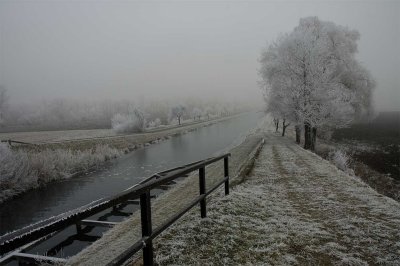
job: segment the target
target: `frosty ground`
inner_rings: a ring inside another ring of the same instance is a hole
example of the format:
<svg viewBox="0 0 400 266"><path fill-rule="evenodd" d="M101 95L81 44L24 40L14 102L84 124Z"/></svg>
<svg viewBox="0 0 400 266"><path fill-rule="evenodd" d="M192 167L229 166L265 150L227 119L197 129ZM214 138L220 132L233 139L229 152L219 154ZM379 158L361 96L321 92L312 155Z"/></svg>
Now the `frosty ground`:
<svg viewBox="0 0 400 266"><path fill-rule="evenodd" d="M296 145L293 140L281 137L269 131L265 136L266 142L252 172L243 183L234 187L230 195L226 197L221 195L215 196L208 205L208 218L202 220L196 211L191 212L169 230L156 240L156 261L161 265L323 265L369 265L373 264L400 265L400 203L377 193L357 178L344 173L328 162Z"/></svg>
<svg viewBox="0 0 400 266"><path fill-rule="evenodd" d="M265 138L265 144L250 174L244 178L237 175L232 182L236 184L232 189L230 196L224 196L222 189L207 200L208 217L202 220L196 207L155 240L155 250L156 262L161 265L335 265L364 265L373 264L396 265L400 264L400 204L390 198L380 195L357 178L344 173L328 162L296 145L292 139L279 136L267 129L264 133L257 132L249 136L243 143L232 150L231 173L237 173L241 164L249 154L254 155L254 148L261 137ZM69 265L78 265L104 264L130 246L140 236L139 215L134 215L128 220L106 233L104 237L68 261ZM192 176L165 195L155 200L153 204L154 226L158 225L177 210L189 202L198 192L197 177ZM219 166L206 169L208 186L218 181ZM141 263L137 259L135 265Z"/></svg>
<svg viewBox="0 0 400 266"><path fill-rule="evenodd" d="M109 231L99 240L69 260L67 264L72 265L105 265L129 247L135 242L140 239L141 234L140 223L140 213L135 212L129 219L117 225ZM195 173L180 182L166 193L152 201L152 218L153 228L161 224L197 197L199 192L198 183L198 175ZM262 139L262 134L259 128L254 130L240 143L230 151L232 155L230 159L230 172L233 176L239 172L245 172L251 161L250 159L255 152ZM206 185L209 188L219 182L223 177L223 162L219 162L206 168Z"/></svg>

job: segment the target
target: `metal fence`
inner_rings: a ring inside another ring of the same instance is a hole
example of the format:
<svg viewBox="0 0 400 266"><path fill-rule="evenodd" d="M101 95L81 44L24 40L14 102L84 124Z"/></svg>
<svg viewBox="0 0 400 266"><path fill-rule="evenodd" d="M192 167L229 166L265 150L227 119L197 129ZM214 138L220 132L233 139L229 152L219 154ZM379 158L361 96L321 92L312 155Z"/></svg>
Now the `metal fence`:
<svg viewBox="0 0 400 266"><path fill-rule="evenodd" d="M142 249L144 265L153 265L153 249L152 240L156 237L192 208L200 202L201 217L206 217L206 197L224 183L225 189L225 195L229 194L229 159L230 153L219 156L210 158L179 167L155 174L142 182L114 196L99 200L79 208L48 219L5 235L0 238L0 253L3 257L0 260L0 264L6 263L14 259L33 262L38 261L55 262L66 261L63 259L53 257L29 254L23 251L41 242L46 240L54 234L62 230L71 225L76 225L78 231L84 226L113 226L109 222L89 220L85 219L106 209L131 202L135 202L134 199L140 199L140 212L141 218L142 238L133 244L129 249L124 251L110 263L107 265L120 265ZM185 207L170 218L160 226L153 229L152 222L151 199L150 193L152 189L156 189L172 182L179 177L185 176L197 170L199 174L199 195ZM220 160L224 160L224 177L215 185L207 191L206 188L206 176L205 167Z"/></svg>

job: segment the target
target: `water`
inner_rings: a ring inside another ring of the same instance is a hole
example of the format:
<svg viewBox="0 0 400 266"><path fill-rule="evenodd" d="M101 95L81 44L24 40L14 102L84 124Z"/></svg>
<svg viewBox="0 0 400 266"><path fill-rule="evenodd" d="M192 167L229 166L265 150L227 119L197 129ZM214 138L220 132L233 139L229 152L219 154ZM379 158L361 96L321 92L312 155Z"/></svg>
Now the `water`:
<svg viewBox="0 0 400 266"><path fill-rule="evenodd" d="M209 157L226 149L245 135L251 128L255 127L263 113L252 113L244 114L234 118L182 135L176 136L162 142L137 150L109 163L101 169L82 176L49 184L43 188L27 192L21 196L0 205L0 235L10 231L18 229L30 224L50 217L89 203L100 198L113 195L131 186L156 172Z"/></svg>

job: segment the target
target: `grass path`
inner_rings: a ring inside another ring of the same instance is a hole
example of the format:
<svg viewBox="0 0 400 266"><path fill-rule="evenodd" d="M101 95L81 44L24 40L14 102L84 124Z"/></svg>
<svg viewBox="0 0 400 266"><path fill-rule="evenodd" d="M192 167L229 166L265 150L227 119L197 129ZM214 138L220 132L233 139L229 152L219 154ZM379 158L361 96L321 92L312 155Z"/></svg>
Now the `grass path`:
<svg viewBox="0 0 400 266"><path fill-rule="evenodd" d="M233 188L232 193L226 197L220 195L215 197L208 206L208 218L200 219L196 211L191 212L173 227L157 239L156 246L157 262L161 265L338 265L400 265L400 203L377 193L356 178L347 175L328 162L294 144L292 140L278 136L268 131L265 136L266 142L253 170L245 182Z"/></svg>

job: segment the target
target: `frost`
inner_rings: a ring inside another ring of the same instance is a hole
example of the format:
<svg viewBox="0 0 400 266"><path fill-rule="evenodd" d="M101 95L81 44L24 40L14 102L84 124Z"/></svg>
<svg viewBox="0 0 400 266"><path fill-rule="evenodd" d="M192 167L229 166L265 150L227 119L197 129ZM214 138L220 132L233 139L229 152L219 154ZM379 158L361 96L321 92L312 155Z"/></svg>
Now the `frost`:
<svg viewBox="0 0 400 266"><path fill-rule="evenodd" d="M98 145L93 149L81 151L73 151L69 149L47 149L40 151L34 151L12 150L5 144L0 144L0 202L6 199L29 189L34 188L47 183L53 180L57 180L70 177L78 173L82 173L98 166L104 162L121 155L123 152L105 145Z"/></svg>
<svg viewBox="0 0 400 266"><path fill-rule="evenodd" d="M144 115L141 111L137 109L133 109L127 114L117 114L112 118L111 122L112 128L115 132L120 133L130 133L143 132L145 128L146 122L144 116Z"/></svg>
<svg viewBox="0 0 400 266"><path fill-rule="evenodd" d="M333 163L336 166L341 170L345 172L349 173L352 171L349 168L351 162L351 158L345 151L339 150L335 150L337 151L333 152L329 155L330 159Z"/></svg>
<svg viewBox="0 0 400 266"><path fill-rule="evenodd" d="M316 17L301 18L298 26L291 32L281 36L262 53L260 62L261 66L260 75L262 79L261 83L264 91L264 97L267 104L266 111L272 115L279 126L279 119L284 120L283 133L285 128L285 122L291 122L298 126L305 126L306 132L305 146L310 149L314 149L315 131L321 129L329 133L329 129L344 127L350 124L353 120L368 116L372 113L372 92L375 87L375 83L368 71L358 62L355 56L357 51L358 32L327 21L322 21Z"/></svg>
<svg viewBox="0 0 400 266"><path fill-rule="evenodd" d="M233 188L229 196L218 195L207 201L207 219L202 221L196 209L191 212L156 239L156 260L159 265L270 265L319 265L323 264L344 265L367 265L371 264L398 265L400 261L400 255L397 251L399 234L400 204L386 197L380 195L356 178L348 175L331 164L312 153L304 150L288 140L269 133L266 137L265 145L250 176L242 183Z"/></svg>

